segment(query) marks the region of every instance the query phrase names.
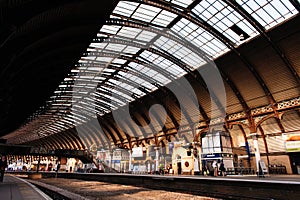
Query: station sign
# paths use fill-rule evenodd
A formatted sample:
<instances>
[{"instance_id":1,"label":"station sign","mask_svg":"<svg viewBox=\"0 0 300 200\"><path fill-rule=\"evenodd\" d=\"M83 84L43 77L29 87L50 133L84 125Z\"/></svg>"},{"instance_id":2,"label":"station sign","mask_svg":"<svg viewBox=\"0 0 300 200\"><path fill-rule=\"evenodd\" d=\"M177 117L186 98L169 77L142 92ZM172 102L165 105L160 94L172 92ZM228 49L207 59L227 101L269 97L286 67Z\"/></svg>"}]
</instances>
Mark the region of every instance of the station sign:
<instances>
[{"instance_id":1,"label":"station sign","mask_svg":"<svg viewBox=\"0 0 300 200\"><path fill-rule=\"evenodd\" d=\"M286 133L282 135L282 136L285 141L285 145L287 153L288 152L300 152L300 133Z\"/></svg>"}]
</instances>

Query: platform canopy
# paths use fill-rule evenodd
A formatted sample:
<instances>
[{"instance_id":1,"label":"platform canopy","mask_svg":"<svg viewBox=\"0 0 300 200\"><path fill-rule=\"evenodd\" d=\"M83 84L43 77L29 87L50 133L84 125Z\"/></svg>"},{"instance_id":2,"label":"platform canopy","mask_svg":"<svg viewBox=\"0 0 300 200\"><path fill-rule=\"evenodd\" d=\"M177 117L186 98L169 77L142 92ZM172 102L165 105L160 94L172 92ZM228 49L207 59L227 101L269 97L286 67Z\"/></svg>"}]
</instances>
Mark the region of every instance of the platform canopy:
<instances>
[{"instance_id":1,"label":"platform canopy","mask_svg":"<svg viewBox=\"0 0 300 200\"><path fill-rule=\"evenodd\" d=\"M300 4L298 0L283 1L279 0L177 0L79 1L54 1L44 7L39 1L8 1L1 5L3 29L0 50L2 55L6 55L1 73L1 82L4 82L2 105L10 105L1 115L1 136L9 143L42 146L51 149L104 149L113 147L131 149L136 146L158 145L167 141L199 142L202 133L219 130L228 131L233 139L234 147L250 138L251 133L258 133L264 141L276 146L276 137L284 134L300 132L300 80L299 76L300 70L300 25ZM30 14L23 9L35 8ZM13 10L16 16L11 16L8 11ZM16 118L16 124L11 123ZM22 116L18 116L19 110Z\"/></svg>"}]
</instances>

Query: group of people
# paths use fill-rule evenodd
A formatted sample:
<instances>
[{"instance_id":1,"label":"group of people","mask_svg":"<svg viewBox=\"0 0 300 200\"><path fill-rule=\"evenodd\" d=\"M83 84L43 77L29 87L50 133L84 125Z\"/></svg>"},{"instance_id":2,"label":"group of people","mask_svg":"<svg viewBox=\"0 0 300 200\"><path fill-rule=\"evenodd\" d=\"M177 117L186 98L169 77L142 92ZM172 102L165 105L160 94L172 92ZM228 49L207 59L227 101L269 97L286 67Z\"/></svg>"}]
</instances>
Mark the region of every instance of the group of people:
<instances>
[{"instance_id":1,"label":"group of people","mask_svg":"<svg viewBox=\"0 0 300 200\"><path fill-rule=\"evenodd\" d=\"M207 176L207 175L214 176L225 176L226 174L226 169L224 164L223 161L220 161L219 163L215 160L211 163L212 162L208 162L208 163L204 165L203 170L203 174Z\"/></svg>"}]
</instances>

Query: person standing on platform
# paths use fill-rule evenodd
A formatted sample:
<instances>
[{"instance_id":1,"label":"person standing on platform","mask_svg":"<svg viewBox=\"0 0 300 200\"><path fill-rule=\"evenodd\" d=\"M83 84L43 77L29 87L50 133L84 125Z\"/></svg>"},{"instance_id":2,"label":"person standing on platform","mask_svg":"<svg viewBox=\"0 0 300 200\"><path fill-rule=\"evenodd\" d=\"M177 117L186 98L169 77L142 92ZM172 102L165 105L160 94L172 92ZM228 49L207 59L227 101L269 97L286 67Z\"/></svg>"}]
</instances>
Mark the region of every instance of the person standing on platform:
<instances>
[{"instance_id":1,"label":"person standing on platform","mask_svg":"<svg viewBox=\"0 0 300 200\"><path fill-rule=\"evenodd\" d=\"M225 176L225 173L226 169L222 160L220 163L219 171L220 169L220 174L221 176Z\"/></svg>"},{"instance_id":2,"label":"person standing on platform","mask_svg":"<svg viewBox=\"0 0 300 200\"><path fill-rule=\"evenodd\" d=\"M212 165L214 172L214 176L218 176L218 167L217 162L215 159L212 164Z\"/></svg>"},{"instance_id":3,"label":"person standing on platform","mask_svg":"<svg viewBox=\"0 0 300 200\"><path fill-rule=\"evenodd\" d=\"M60 168L60 161L58 161L56 167L56 172L59 172Z\"/></svg>"},{"instance_id":4,"label":"person standing on platform","mask_svg":"<svg viewBox=\"0 0 300 200\"><path fill-rule=\"evenodd\" d=\"M5 169L8 165L7 164L6 156L1 155L3 156L2 157L0 161L0 173L1 177L0 178L0 182L3 182Z\"/></svg>"}]
</instances>

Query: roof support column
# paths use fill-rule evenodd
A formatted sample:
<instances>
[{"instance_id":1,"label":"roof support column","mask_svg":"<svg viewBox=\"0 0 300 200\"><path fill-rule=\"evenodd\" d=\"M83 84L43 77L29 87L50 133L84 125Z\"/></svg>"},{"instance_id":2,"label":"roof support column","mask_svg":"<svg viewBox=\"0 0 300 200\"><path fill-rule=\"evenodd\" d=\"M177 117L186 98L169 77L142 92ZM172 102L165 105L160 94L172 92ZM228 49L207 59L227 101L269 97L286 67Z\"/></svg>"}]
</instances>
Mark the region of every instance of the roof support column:
<instances>
[{"instance_id":1,"label":"roof support column","mask_svg":"<svg viewBox=\"0 0 300 200\"><path fill-rule=\"evenodd\" d=\"M255 158L256 168L257 176L259 173L259 161L261 160L259 148L258 143L258 134L256 133L251 133L251 134L253 141L253 145L255 153Z\"/></svg>"},{"instance_id":2,"label":"roof support column","mask_svg":"<svg viewBox=\"0 0 300 200\"><path fill-rule=\"evenodd\" d=\"M155 160L155 166L156 172L159 172L159 147L154 147L156 155Z\"/></svg>"},{"instance_id":3,"label":"roof support column","mask_svg":"<svg viewBox=\"0 0 300 200\"><path fill-rule=\"evenodd\" d=\"M128 150L129 156L129 167L128 171L131 172L132 170L132 150L130 150L132 149Z\"/></svg>"},{"instance_id":4,"label":"roof support column","mask_svg":"<svg viewBox=\"0 0 300 200\"><path fill-rule=\"evenodd\" d=\"M113 158L112 160L113 156L113 149L111 149L109 150L110 156L109 167L110 169L109 170L113 169L112 168L112 162Z\"/></svg>"},{"instance_id":5,"label":"roof support column","mask_svg":"<svg viewBox=\"0 0 300 200\"><path fill-rule=\"evenodd\" d=\"M259 127L258 127L261 133L263 140L265 148L267 160L267 165L268 167L270 163L269 159L269 155L268 144L266 140L266 135L265 137L264 131L260 125Z\"/></svg>"}]
</instances>

